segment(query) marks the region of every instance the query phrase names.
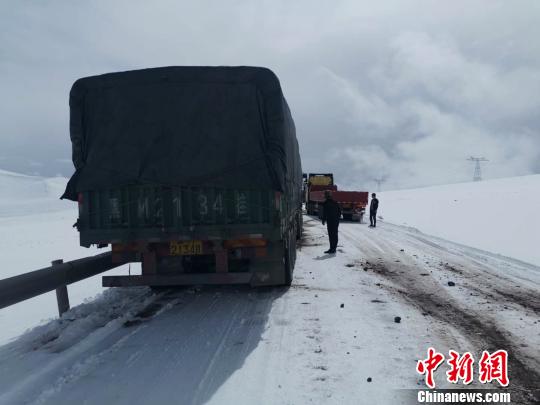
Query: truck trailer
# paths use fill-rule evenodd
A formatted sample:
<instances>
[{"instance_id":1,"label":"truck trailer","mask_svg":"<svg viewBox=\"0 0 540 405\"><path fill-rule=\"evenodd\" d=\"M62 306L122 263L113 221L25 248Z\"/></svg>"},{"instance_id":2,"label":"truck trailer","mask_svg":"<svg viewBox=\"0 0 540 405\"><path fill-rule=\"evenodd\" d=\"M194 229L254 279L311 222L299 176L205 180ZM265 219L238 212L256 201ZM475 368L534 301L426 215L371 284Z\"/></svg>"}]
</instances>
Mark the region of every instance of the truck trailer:
<instances>
[{"instance_id":1,"label":"truck trailer","mask_svg":"<svg viewBox=\"0 0 540 405\"><path fill-rule=\"evenodd\" d=\"M296 243L302 232L302 170L294 123L278 79L271 70L257 67L165 67L106 74L78 79L70 91L70 133L75 170L62 197L78 202L79 214L76 224L82 246L110 246L115 262L142 262L142 275L103 276L103 286L154 286L212 284L290 285L296 257Z\"/></svg>"}]
</instances>

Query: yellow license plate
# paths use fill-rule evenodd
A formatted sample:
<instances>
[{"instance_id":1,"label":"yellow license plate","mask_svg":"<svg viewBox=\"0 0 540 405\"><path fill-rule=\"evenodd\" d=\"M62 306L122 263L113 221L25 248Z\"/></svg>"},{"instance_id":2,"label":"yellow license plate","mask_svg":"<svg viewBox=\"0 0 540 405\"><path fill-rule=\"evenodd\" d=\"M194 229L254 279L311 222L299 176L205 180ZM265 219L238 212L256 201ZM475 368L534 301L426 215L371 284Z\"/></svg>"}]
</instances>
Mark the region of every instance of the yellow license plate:
<instances>
[{"instance_id":1,"label":"yellow license plate","mask_svg":"<svg viewBox=\"0 0 540 405\"><path fill-rule=\"evenodd\" d=\"M180 241L182 242L172 241L170 243L170 255L176 256L189 255L203 255L203 250L202 241L193 240L191 241Z\"/></svg>"}]
</instances>

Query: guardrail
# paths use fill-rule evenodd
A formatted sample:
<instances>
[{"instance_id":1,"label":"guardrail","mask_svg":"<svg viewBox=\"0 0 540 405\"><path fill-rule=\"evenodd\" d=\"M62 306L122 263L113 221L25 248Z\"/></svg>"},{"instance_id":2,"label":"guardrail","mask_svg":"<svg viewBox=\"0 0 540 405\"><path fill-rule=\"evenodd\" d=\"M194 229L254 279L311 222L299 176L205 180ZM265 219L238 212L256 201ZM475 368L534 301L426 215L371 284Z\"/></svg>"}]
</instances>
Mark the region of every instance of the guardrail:
<instances>
[{"instance_id":1,"label":"guardrail","mask_svg":"<svg viewBox=\"0 0 540 405\"><path fill-rule=\"evenodd\" d=\"M113 263L111 251L101 254L64 263L62 260L56 260L52 262L52 266L33 271L31 272L0 280L0 309L7 307L20 302L54 290L56 291L59 312L59 316L69 309L69 300L67 290L67 285L80 281L124 264L125 263Z\"/></svg>"}]
</instances>

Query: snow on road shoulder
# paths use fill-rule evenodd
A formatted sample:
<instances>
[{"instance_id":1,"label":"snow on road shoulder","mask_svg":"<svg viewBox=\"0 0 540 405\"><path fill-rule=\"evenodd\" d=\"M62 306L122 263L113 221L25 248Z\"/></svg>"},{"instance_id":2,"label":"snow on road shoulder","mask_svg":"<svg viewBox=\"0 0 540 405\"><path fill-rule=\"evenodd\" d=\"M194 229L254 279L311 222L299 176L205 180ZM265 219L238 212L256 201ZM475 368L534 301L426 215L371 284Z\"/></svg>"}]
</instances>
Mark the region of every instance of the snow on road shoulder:
<instances>
[{"instance_id":1,"label":"snow on road shoulder","mask_svg":"<svg viewBox=\"0 0 540 405\"><path fill-rule=\"evenodd\" d=\"M540 251L537 247L540 236L540 175L525 176L467 183L452 184L408 190L379 192L380 207L379 214L385 221L417 228L425 233L466 245L515 258L540 266Z\"/></svg>"},{"instance_id":2,"label":"snow on road shoulder","mask_svg":"<svg viewBox=\"0 0 540 405\"><path fill-rule=\"evenodd\" d=\"M110 289L91 302L82 304L68 311L62 318L53 320L28 331L18 339L0 348L0 404L25 403L29 402L42 403L62 389L65 385L70 384L90 373L104 361L104 356L114 350L119 350L126 339L110 339L111 334L123 334L125 328L145 321L174 305L174 299L163 302L163 294L153 294L149 288L135 288L131 289Z\"/></svg>"}]
</instances>

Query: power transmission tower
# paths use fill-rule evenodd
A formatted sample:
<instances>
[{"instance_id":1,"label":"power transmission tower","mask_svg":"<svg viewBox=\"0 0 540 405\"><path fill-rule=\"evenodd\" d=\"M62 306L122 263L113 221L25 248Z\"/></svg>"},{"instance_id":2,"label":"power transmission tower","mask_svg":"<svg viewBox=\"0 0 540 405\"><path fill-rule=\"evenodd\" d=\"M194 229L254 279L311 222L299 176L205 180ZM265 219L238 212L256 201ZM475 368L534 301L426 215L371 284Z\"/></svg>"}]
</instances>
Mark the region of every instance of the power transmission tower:
<instances>
[{"instance_id":1,"label":"power transmission tower","mask_svg":"<svg viewBox=\"0 0 540 405\"><path fill-rule=\"evenodd\" d=\"M385 178L376 178L372 180L377 184L377 192L380 192L381 190L381 184L385 182Z\"/></svg>"},{"instance_id":2,"label":"power transmission tower","mask_svg":"<svg viewBox=\"0 0 540 405\"><path fill-rule=\"evenodd\" d=\"M483 157L474 157L472 156L466 159L475 163L474 175L473 176L473 181L480 181L482 180L481 173L481 167L480 162L484 162L489 161Z\"/></svg>"}]
</instances>

